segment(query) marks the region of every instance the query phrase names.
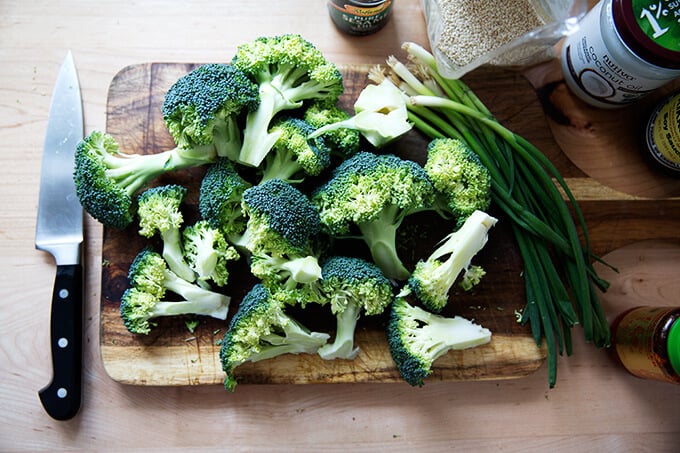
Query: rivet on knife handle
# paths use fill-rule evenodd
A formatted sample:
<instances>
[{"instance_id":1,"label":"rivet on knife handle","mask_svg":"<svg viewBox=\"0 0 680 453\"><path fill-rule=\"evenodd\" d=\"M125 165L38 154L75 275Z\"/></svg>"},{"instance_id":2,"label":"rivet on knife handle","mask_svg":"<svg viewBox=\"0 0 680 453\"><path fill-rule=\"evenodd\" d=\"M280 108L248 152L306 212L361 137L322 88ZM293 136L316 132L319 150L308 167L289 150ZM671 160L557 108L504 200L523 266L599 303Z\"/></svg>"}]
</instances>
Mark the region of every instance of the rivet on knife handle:
<instances>
[{"instance_id":1,"label":"rivet on knife handle","mask_svg":"<svg viewBox=\"0 0 680 453\"><path fill-rule=\"evenodd\" d=\"M39 392L40 399L47 413L56 420L68 420L77 414L81 404L82 354L83 287L83 274L81 264L57 266L57 271L52 299L51 313L50 340L52 355L52 368L53 374L52 381Z\"/></svg>"}]
</instances>

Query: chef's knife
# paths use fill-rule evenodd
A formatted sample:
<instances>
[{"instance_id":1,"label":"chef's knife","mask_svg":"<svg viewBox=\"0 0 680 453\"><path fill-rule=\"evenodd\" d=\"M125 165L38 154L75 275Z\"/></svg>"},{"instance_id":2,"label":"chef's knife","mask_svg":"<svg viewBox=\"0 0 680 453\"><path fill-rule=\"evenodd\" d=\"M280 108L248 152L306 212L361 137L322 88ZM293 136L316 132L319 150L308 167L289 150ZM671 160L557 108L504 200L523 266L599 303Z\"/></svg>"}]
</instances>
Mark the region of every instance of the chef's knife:
<instances>
[{"instance_id":1,"label":"chef's knife","mask_svg":"<svg viewBox=\"0 0 680 453\"><path fill-rule=\"evenodd\" d=\"M36 248L51 253L57 266L51 305L50 336L53 375L50 383L39 391L39 397L46 412L56 420L66 420L75 416L80 407L81 397L83 300L83 268L81 262L83 238L83 211L75 192L73 176L74 164L74 151L78 143L83 137L83 117L78 76L70 51L62 64L52 96L44 144L36 232Z\"/></svg>"}]
</instances>

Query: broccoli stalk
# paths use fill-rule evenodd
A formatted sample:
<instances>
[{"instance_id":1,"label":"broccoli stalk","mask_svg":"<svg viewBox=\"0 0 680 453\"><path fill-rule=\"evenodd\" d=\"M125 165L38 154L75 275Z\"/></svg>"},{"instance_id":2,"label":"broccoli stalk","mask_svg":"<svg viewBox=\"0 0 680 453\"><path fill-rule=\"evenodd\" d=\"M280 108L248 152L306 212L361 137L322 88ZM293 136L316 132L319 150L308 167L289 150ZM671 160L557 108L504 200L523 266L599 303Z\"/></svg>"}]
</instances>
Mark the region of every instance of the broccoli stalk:
<instances>
[{"instance_id":1,"label":"broccoli stalk","mask_svg":"<svg viewBox=\"0 0 680 453\"><path fill-rule=\"evenodd\" d=\"M400 90L387 79L376 85L367 85L360 93L354 105L355 115L343 120L320 127L308 137L315 138L338 129L350 129L359 131L374 147L381 148L407 133L412 127L408 120L408 114L406 104L406 98Z\"/></svg>"},{"instance_id":2,"label":"broccoli stalk","mask_svg":"<svg viewBox=\"0 0 680 453\"><path fill-rule=\"evenodd\" d=\"M368 261L354 257L334 256L327 259L322 267L322 277L319 282L320 290L324 297L323 302L329 302L332 312L336 317L336 329L334 341L319 348L318 354L324 359L329 360L338 358L343 359L354 359L359 352L359 348L355 348L354 343L355 330L362 311L367 315L376 315L382 313L385 309L392 302L393 294L391 282L385 277L376 265Z\"/></svg>"},{"instance_id":3,"label":"broccoli stalk","mask_svg":"<svg viewBox=\"0 0 680 453\"><path fill-rule=\"evenodd\" d=\"M483 269L470 265L472 258L484 247L488 239L488 231L496 224L497 219L482 211L476 211L471 214L460 228L447 236L439 247L425 260L420 260L409 278L408 283L400 295L405 295L412 292L416 297L428 309L434 312L440 312L447 304L449 300L449 291L460 274L464 274L463 283L468 289L480 279L483 274Z\"/></svg>"},{"instance_id":4,"label":"broccoli stalk","mask_svg":"<svg viewBox=\"0 0 680 453\"><path fill-rule=\"evenodd\" d=\"M183 279L169 269L166 262L161 255L147 248L138 254L133 261L128 274L129 286L124 293L121 299L120 312L124 324L130 332L140 334L148 334L153 326L153 318L190 314L210 316L222 320L226 319L231 298L222 294L210 291ZM179 301L164 300L167 291L171 291L183 299Z\"/></svg>"},{"instance_id":5,"label":"broccoli stalk","mask_svg":"<svg viewBox=\"0 0 680 453\"><path fill-rule=\"evenodd\" d=\"M162 256L167 262L170 269L182 278L190 282L195 280L194 273L185 260L182 239L181 227L183 223L183 217L180 206L187 193L187 189L182 186L173 184L149 188L138 196L139 235L149 238L158 233L162 239L163 247Z\"/></svg>"},{"instance_id":6,"label":"broccoli stalk","mask_svg":"<svg viewBox=\"0 0 680 453\"><path fill-rule=\"evenodd\" d=\"M411 305L403 297L397 297L392 304L387 329L387 334L389 350L401 376L407 383L413 386L423 386L425 378L432 373L432 366L435 361L450 350L467 349L488 343L491 339L491 332L487 329L459 316L449 318L431 313L417 306Z\"/></svg>"},{"instance_id":7,"label":"broccoli stalk","mask_svg":"<svg viewBox=\"0 0 680 453\"><path fill-rule=\"evenodd\" d=\"M344 160L355 154L361 150L361 136L358 130L342 127L334 127L333 130L327 130L319 135L330 149L331 154L339 157ZM331 124L338 123L347 120L351 117L350 114L340 108L337 104L333 103L317 101L313 103L305 109L303 119L315 129Z\"/></svg>"},{"instance_id":8,"label":"broccoli stalk","mask_svg":"<svg viewBox=\"0 0 680 453\"><path fill-rule=\"evenodd\" d=\"M246 165L259 167L278 139L281 132L269 131L273 118L281 111L300 108L305 100L326 100L335 101L343 91L342 75L335 65L326 59L322 53L310 42L295 33L277 36L260 37L239 46L232 60L232 65L245 73L258 85L260 103L257 109L248 113L243 134L243 141L238 161Z\"/></svg>"},{"instance_id":9,"label":"broccoli stalk","mask_svg":"<svg viewBox=\"0 0 680 453\"><path fill-rule=\"evenodd\" d=\"M285 302L261 284L256 284L242 300L237 311L231 320L220 347L220 360L226 376L224 383L227 390L234 391L237 381L234 373L237 367L246 362L254 362L279 356L285 354L316 353L319 348L328 341L329 335L311 331L285 312Z\"/></svg>"}]
</instances>

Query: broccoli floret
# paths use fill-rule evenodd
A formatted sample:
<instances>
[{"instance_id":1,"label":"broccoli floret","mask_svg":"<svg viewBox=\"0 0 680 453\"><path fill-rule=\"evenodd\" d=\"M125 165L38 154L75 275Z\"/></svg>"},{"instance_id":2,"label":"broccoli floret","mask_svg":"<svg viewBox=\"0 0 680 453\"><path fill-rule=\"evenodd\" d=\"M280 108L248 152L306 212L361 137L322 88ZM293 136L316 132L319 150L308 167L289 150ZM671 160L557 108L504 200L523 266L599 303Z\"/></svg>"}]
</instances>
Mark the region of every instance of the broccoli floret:
<instances>
[{"instance_id":1,"label":"broccoli floret","mask_svg":"<svg viewBox=\"0 0 680 453\"><path fill-rule=\"evenodd\" d=\"M122 229L128 226L133 220L136 209L135 196L148 182L166 172L209 163L215 160L215 153L206 148L203 153L191 153L179 148L149 155L122 153L115 138L109 134L94 130L78 144L75 151L75 162L74 179L77 197L85 210L94 218L105 226Z\"/></svg>"},{"instance_id":2,"label":"broccoli floret","mask_svg":"<svg viewBox=\"0 0 680 453\"><path fill-rule=\"evenodd\" d=\"M335 168L329 180L315 190L311 196L311 201L318 207L322 225L333 236L349 235L351 225L356 225L370 250L373 260L388 278L405 280L409 274L396 251L396 232L405 217L418 211L431 209L434 198L434 188L421 166L414 162L389 154L379 155L363 151L353 156Z\"/></svg>"},{"instance_id":3,"label":"broccoli floret","mask_svg":"<svg viewBox=\"0 0 680 453\"><path fill-rule=\"evenodd\" d=\"M301 256L273 256L269 254L260 253L251 255L250 270L253 275L261 280L261 283L271 291L284 298L286 303L303 307L308 303L320 303L322 298L317 283L322 277L322 270L315 255Z\"/></svg>"},{"instance_id":4,"label":"broccoli floret","mask_svg":"<svg viewBox=\"0 0 680 453\"><path fill-rule=\"evenodd\" d=\"M309 136L312 138L321 136L335 130L346 128L359 131L374 147L381 148L407 133L412 129L412 125L408 120L408 114L404 95L398 88L386 79L378 85L367 85L360 93L354 105L355 114L349 118L333 123L322 126Z\"/></svg>"},{"instance_id":5,"label":"broccoli floret","mask_svg":"<svg viewBox=\"0 0 680 453\"><path fill-rule=\"evenodd\" d=\"M227 284L229 277L228 262L239 260L240 254L227 241L221 230L214 228L205 220L201 220L190 226L186 227L183 231L183 243L186 262L196 275L197 284L210 289L209 282L221 287Z\"/></svg>"},{"instance_id":6,"label":"broccoli floret","mask_svg":"<svg viewBox=\"0 0 680 453\"><path fill-rule=\"evenodd\" d=\"M424 168L433 183L438 195L442 197L444 210L450 212L456 220L459 226L476 210L484 211L489 208L491 201L491 179L489 171L481 162L479 158L463 141L449 138L433 139L428 145L427 152L427 158Z\"/></svg>"},{"instance_id":7,"label":"broccoli floret","mask_svg":"<svg viewBox=\"0 0 680 453\"><path fill-rule=\"evenodd\" d=\"M226 376L224 383L227 390L234 391L237 381L234 372L237 367L246 362L254 362L271 358L284 354L316 353L319 348L327 342L329 335L324 333L312 332L284 311L287 305L279 298L274 295L262 284L256 284L243 299L230 322L220 347L220 360Z\"/></svg>"},{"instance_id":8,"label":"broccoli floret","mask_svg":"<svg viewBox=\"0 0 680 453\"><path fill-rule=\"evenodd\" d=\"M344 90L342 75L336 66L331 62L309 41L296 34L287 34L276 36L260 37L239 46L231 62L233 66L244 72L258 85L260 102L258 109L247 114L239 162L258 168L278 138L278 132L269 132L273 118L280 112L302 107L303 102L323 99L335 101Z\"/></svg>"},{"instance_id":9,"label":"broccoli floret","mask_svg":"<svg viewBox=\"0 0 680 453\"><path fill-rule=\"evenodd\" d=\"M183 315L189 314L210 316L222 320L226 319L230 302L230 297L203 288L180 277L169 269L166 262L161 255L148 248L138 254L131 264L128 275L129 285L121 299L120 312L123 323L130 332L140 334L148 334L154 325L153 319L159 317ZM165 300L166 291L170 291L184 299L179 301Z\"/></svg>"},{"instance_id":10,"label":"broccoli floret","mask_svg":"<svg viewBox=\"0 0 680 453\"><path fill-rule=\"evenodd\" d=\"M246 218L242 211L241 207L243 192L253 185L242 177L228 158L220 158L208 167L200 185L198 206L201 217L208 222L214 228L220 229L230 240L236 236L242 234L246 227Z\"/></svg>"},{"instance_id":11,"label":"broccoli floret","mask_svg":"<svg viewBox=\"0 0 680 453\"><path fill-rule=\"evenodd\" d=\"M425 380L432 372L432 366L435 361L450 350L466 349L488 343L491 338L491 332L487 329L459 316L450 318L428 312L417 306L409 304L404 298L397 297L391 306L387 330L387 336L390 353L402 378L409 384L413 386L422 386Z\"/></svg>"},{"instance_id":12,"label":"broccoli floret","mask_svg":"<svg viewBox=\"0 0 680 453\"><path fill-rule=\"evenodd\" d=\"M280 179L290 183L298 183L303 181L306 175L317 176L330 165L330 150L322 137L308 139L308 137L315 129L301 118L286 117L276 121L269 131L279 136L272 149L267 155L262 170L261 182L271 179Z\"/></svg>"},{"instance_id":13,"label":"broccoli floret","mask_svg":"<svg viewBox=\"0 0 680 453\"><path fill-rule=\"evenodd\" d=\"M138 207L137 212L139 219L139 234L149 239L158 233L162 239L163 245L162 256L167 262L170 269L180 277L192 283L195 279L194 271L188 266L184 257L184 253L181 230L184 219L181 209L181 205L187 193L187 188L176 184L168 184L147 189L138 196Z\"/></svg>"},{"instance_id":14,"label":"broccoli floret","mask_svg":"<svg viewBox=\"0 0 680 453\"><path fill-rule=\"evenodd\" d=\"M214 145L218 156L226 156L236 160L240 151L242 126L240 121L241 112L254 111L259 104L258 87L241 71L231 65L213 63L201 65L177 80L167 91L161 111L167 128L180 148L191 149Z\"/></svg>"},{"instance_id":15,"label":"broccoli floret","mask_svg":"<svg viewBox=\"0 0 680 453\"><path fill-rule=\"evenodd\" d=\"M344 127L338 127L318 135L325 140L326 145L330 148L331 154L337 156L343 160L347 159L361 150L361 136L358 130ZM317 129L330 124L337 123L350 119L350 114L340 108L337 104L328 102L314 102L305 110L303 119L315 129Z\"/></svg>"},{"instance_id":16,"label":"broccoli floret","mask_svg":"<svg viewBox=\"0 0 680 453\"><path fill-rule=\"evenodd\" d=\"M400 294L404 295L410 292L430 311L439 312L446 306L449 300L449 292L459 275L463 273L463 289L470 289L484 274L483 269L478 266L470 266L471 260L484 246L488 239L488 231L496 224L497 219L482 211L476 211L471 214L460 228L447 236L439 247L425 260L420 260L409 277L407 288Z\"/></svg>"},{"instance_id":17,"label":"broccoli floret","mask_svg":"<svg viewBox=\"0 0 680 453\"><path fill-rule=\"evenodd\" d=\"M75 153L74 181L76 186L76 193L83 208L94 218L106 226L123 229L134 220L135 196L147 183L166 172L213 163L217 156L236 146L234 136L237 132L236 117L241 110L253 110L258 104L257 87L242 73L227 65L205 65L183 76L167 91L162 110L168 130L176 141L176 147L159 153L143 155L122 152L114 137L101 131L93 131L78 144Z\"/></svg>"},{"instance_id":18,"label":"broccoli floret","mask_svg":"<svg viewBox=\"0 0 680 453\"><path fill-rule=\"evenodd\" d=\"M244 192L242 206L248 218L246 230L236 244L249 252L251 273L262 281L271 291L287 291L289 301L303 304L310 299L314 298L313 283L321 277L321 271L315 251L315 237L320 231L320 221L318 211L303 192L290 184L278 179L271 179L250 188Z\"/></svg>"},{"instance_id":19,"label":"broccoli floret","mask_svg":"<svg viewBox=\"0 0 680 453\"><path fill-rule=\"evenodd\" d=\"M305 194L301 191L287 182L277 179L271 179L244 191L242 199L242 208L247 218L246 230L236 244L255 254L267 254L277 257L289 255L298 256L306 255L310 253L311 240L320 230L320 220L318 211Z\"/></svg>"},{"instance_id":20,"label":"broccoli floret","mask_svg":"<svg viewBox=\"0 0 680 453\"><path fill-rule=\"evenodd\" d=\"M374 263L356 257L334 256L327 259L322 266L322 277L319 281L320 290L324 297L323 302L329 303L332 312L336 317L336 331L334 340L320 348L318 352L323 359L354 359L359 352L359 348L354 348L354 335L357 323L363 311L367 315L376 315L382 313L392 301L394 296L391 283Z\"/></svg>"}]
</instances>

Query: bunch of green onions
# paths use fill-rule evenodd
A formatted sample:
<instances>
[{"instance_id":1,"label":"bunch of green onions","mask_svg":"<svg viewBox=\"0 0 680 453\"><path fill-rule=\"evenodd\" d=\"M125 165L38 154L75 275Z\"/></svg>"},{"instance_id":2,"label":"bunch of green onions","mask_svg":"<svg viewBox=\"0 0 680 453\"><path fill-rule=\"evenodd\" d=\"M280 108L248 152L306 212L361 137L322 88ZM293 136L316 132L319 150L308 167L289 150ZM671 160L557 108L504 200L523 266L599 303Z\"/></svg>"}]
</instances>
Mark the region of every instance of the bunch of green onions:
<instances>
[{"instance_id":1,"label":"bunch of green onions","mask_svg":"<svg viewBox=\"0 0 680 453\"><path fill-rule=\"evenodd\" d=\"M609 284L597 276L591 262L597 259L591 252L585 220L576 200L559 172L544 154L529 142L501 125L486 107L464 82L445 78L440 75L433 55L415 43L404 43L402 47L408 53L408 66L392 56L387 59L388 71L379 66L370 70L369 79L378 84L387 76L406 95L409 118L416 128L431 139L444 137L462 140L475 151L492 176L492 201L510 218L513 233L523 260L527 303L517 319L523 324L529 323L534 339L539 346L545 338L548 354L548 378L551 389L555 385L557 372L557 355L572 354L571 328L578 323L582 326L586 341L601 347L609 346L610 330L598 297L598 289L604 292Z\"/></svg>"}]
</instances>

